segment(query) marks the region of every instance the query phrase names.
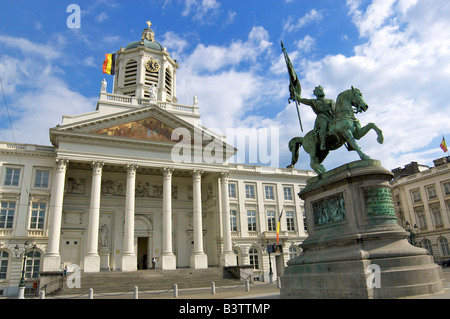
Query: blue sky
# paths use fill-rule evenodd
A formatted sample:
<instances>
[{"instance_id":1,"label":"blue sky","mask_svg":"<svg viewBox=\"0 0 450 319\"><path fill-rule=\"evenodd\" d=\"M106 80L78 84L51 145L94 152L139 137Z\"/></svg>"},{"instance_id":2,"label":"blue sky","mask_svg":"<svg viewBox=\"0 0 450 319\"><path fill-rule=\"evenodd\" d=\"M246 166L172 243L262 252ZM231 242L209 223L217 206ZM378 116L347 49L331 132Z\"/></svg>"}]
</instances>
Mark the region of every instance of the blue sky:
<instances>
[{"instance_id":1,"label":"blue sky","mask_svg":"<svg viewBox=\"0 0 450 319\"><path fill-rule=\"evenodd\" d=\"M2 97L0 105L0 141L49 145L48 129L60 123L63 114L73 115L94 110L103 77L112 85L112 77L102 74L101 67L105 53L111 53L133 41L139 40L146 21L151 19L156 40L166 47L180 64L177 76L177 96L181 103L191 103L193 94L198 95L203 125L225 134L227 128L238 128L253 134L257 129L270 128L279 132L278 161L269 163L284 167L290 163L290 155L286 145L291 137L302 135L313 128L315 116L308 106L300 105L304 132L300 132L295 104L288 104L288 78L280 46L283 41L301 80L304 98L313 98L312 92L315 86L322 85L328 98L336 99L339 93L353 86L359 88L370 107L366 113L358 115L362 125L373 121L383 130L385 137L384 145L377 144L375 132L371 132L358 142L369 156L380 160L387 169L403 166L413 161L432 166L433 160L445 155L439 147L443 134L450 141L449 116L450 112L450 2L446 0L278 0L172 0L104 1L21 0L3 3L0 18L0 73L12 123L12 132ZM328 169L359 159L356 153L341 149L330 154L324 164ZM65 21L71 13L65 11L72 2L81 7L81 28L69 29ZM302 150L297 168L309 169L309 156Z\"/></svg>"}]
</instances>

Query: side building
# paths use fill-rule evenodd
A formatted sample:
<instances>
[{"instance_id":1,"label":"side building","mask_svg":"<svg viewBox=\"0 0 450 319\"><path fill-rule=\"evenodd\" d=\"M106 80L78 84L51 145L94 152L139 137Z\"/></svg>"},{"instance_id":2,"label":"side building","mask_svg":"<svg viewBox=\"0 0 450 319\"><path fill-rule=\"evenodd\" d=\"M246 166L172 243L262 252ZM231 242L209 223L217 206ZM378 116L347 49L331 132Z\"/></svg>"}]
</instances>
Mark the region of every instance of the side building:
<instances>
[{"instance_id":1,"label":"side building","mask_svg":"<svg viewBox=\"0 0 450 319\"><path fill-rule=\"evenodd\" d=\"M63 116L61 124L49 129L51 146L0 142L0 295L17 295L23 271L26 293L35 292L43 275L61 272L66 266L77 265L83 272L117 271L127 272L154 268L166 270L188 267L199 269L249 264L254 268L254 280L268 281L271 269L274 279L282 273L287 261L300 253L298 245L306 238L303 204L296 194L306 185L306 180L315 175L312 171L233 164L228 163L237 150L226 143L226 138L201 126L198 98L194 97L193 105L180 105L176 96L176 71L179 65L154 38L154 33L150 26L142 32L142 39L129 44L116 53L114 93L107 93L107 83L103 80L96 109L84 114Z\"/></svg>"},{"instance_id":2,"label":"side building","mask_svg":"<svg viewBox=\"0 0 450 319\"><path fill-rule=\"evenodd\" d=\"M443 157L434 161L435 166L429 168L414 162L410 163L403 168L398 168L393 170L394 178L391 183L393 190L394 201L399 224L410 231L410 242L426 249L434 256L435 262L441 263L450 259L450 251L449 247L450 235L450 157Z\"/></svg>"}]
</instances>

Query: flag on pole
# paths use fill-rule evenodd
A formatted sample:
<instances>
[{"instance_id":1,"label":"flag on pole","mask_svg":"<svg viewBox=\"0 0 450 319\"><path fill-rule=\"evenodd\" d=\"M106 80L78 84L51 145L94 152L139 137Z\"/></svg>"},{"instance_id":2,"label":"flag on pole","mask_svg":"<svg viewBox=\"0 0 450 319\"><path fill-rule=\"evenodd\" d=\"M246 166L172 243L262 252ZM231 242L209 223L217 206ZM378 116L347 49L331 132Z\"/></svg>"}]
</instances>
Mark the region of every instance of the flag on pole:
<instances>
[{"instance_id":1,"label":"flag on pole","mask_svg":"<svg viewBox=\"0 0 450 319\"><path fill-rule=\"evenodd\" d=\"M282 208L281 213L278 220L277 229L277 244L279 244L279 236L280 230L281 218L283 213L283 209Z\"/></svg>"},{"instance_id":2,"label":"flag on pole","mask_svg":"<svg viewBox=\"0 0 450 319\"><path fill-rule=\"evenodd\" d=\"M102 69L105 74L115 75L115 62L116 54L105 54L105 60L104 60Z\"/></svg>"},{"instance_id":3,"label":"flag on pole","mask_svg":"<svg viewBox=\"0 0 450 319\"><path fill-rule=\"evenodd\" d=\"M444 136L440 145L441 149L445 152L448 152L447 146L446 144Z\"/></svg>"}]
</instances>

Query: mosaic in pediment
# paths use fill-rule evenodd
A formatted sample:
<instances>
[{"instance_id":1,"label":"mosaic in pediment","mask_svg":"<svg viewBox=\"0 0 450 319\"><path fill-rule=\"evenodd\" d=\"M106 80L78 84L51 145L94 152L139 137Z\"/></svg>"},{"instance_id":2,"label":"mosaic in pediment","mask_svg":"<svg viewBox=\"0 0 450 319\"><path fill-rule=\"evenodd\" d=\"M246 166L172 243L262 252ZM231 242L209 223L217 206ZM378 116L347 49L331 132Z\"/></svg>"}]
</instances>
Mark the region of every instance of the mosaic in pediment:
<instances>
[{"instance_id":1,"label":"mosaic in pediment","mask_svg":"<svg viewBox=\"0 0 450 319\"><path fill-rule=\"evenodd\" d=\"M172 143L174 144L180 141L181 137L173 128L162 122L154 118L148 118L118 125L94 131L91 133L110 136L131 138L136 139Z\"/></svg>"}]
</instances>

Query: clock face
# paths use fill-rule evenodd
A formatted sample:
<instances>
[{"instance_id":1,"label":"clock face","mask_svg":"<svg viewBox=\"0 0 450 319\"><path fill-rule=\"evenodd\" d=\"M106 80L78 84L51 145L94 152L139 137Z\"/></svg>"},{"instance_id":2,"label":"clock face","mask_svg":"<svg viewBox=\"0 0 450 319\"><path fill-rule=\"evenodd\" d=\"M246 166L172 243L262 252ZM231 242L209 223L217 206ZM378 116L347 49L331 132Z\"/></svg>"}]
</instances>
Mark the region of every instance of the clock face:
<instances>
[{"instance_id":1,"label":"clock face","mask_svg":"<svg viewBox=\"0 0 450 319\"><path fill-rule=\"evenodd\" d=\"M153 72L158 72L160 67L158 62L156 60L152 59L146 63L146 67L148 71Z\"/></svg>"}]
</instances>

